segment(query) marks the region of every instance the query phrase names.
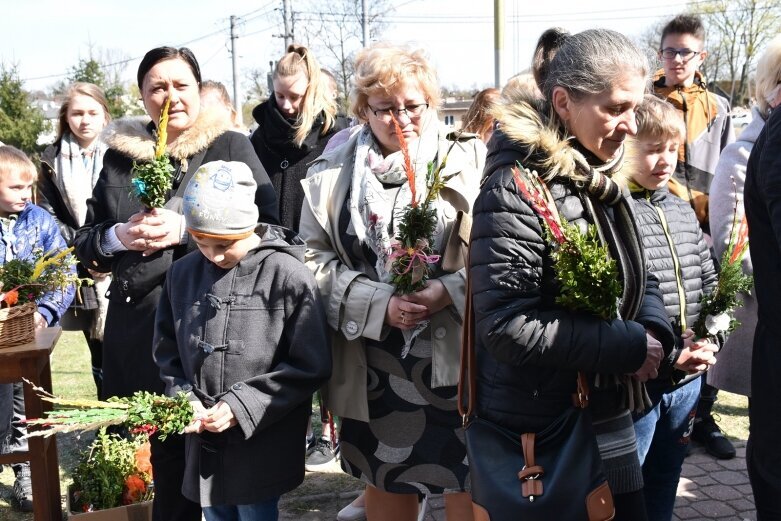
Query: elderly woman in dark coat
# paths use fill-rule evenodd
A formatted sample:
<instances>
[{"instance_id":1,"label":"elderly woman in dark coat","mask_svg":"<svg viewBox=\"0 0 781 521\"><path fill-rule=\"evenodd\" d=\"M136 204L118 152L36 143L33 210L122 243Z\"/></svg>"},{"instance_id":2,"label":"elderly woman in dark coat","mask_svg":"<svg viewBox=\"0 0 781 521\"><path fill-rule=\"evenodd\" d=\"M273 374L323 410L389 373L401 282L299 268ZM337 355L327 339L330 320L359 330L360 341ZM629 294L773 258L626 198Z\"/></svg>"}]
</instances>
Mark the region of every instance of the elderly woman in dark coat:
<instances>
[{"instance_id":1,"label":"elderly woman in dark coat","mask_svg":"<svg viewBox=\"0 0 781 521\"><path fill-rule=\"evenodd\" d=\"M673 347L672 333L655 280L647 277L642 251L627 195L613 179L623 166L624 139L636 132L634 108L643 100L648 67L642 54L624 35L608 30L588 30L573 36L551 29L541 36L535 57L535 76L545 100L521 93L517 99L504 99L497 114L498 128L490 143L482 188L475 204L471 241L471 283L474 302L477 367L477 415L518 433L539 432L571 406L578 371L603 375L600 385L592 385L591 404L594 425L608 481L615 499L616 519L645 520L641 474L628 398L639 396L641 382L656 376L664 348L668 351ZM604 320L592 314L572 311L555 302L561 290L554 274L551 244L546 240L540 219L518 188L512 172L517 164L539 173L546 180L561 216L584 231L587 224L596 224L602 229L603 241L618 262L623 291L617 319ZM478 488L477 476L473 475L474 491Z\"/></svg>"}]
</instances>

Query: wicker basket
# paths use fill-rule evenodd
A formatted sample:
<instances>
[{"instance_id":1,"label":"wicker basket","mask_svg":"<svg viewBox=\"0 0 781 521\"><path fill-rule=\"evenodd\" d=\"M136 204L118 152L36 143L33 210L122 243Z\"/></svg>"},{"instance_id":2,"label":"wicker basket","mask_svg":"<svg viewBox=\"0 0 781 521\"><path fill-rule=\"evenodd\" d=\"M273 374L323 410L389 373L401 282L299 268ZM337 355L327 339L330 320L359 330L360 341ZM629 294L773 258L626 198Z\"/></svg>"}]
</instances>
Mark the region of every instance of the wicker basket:
<instances>
[{"instance_id":1,"label":"wicker basket","mask_svg":"<svg viewBox=\"0 0 781 521\"><path fill-rule=\"evenodd\" d=\"M35 331L34 314L37 309L35 302L30 302L17 306L0 309L0 348L14 346L34 341L35 336Z\"/></svg>"}]
</instances>

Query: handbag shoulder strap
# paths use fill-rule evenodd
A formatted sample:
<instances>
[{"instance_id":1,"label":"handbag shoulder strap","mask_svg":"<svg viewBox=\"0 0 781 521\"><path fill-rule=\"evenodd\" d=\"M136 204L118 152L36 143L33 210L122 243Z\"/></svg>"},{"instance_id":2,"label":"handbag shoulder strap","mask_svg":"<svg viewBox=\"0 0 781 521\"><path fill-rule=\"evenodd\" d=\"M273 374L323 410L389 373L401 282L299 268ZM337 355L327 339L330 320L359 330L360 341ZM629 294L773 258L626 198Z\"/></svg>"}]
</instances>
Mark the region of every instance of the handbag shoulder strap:
<instances>
[{"instance_id":1,"label":"handbag shoulder strap","mask_svg":"<svg viewBox=\"0 0 781 521\"><path fill-rule=\"evenodd\" d=\"M474 410L476 383L476 377L474 345L474 313L472 308L473 302L471 287L470 263L471 245L467 247L465 267L465 278L466 276L464 318L462 332L462 347L460 357L460 366L457 392L458 398L458 411L462 419L462 425L466 425Z\"/></svg>"},{"instance_id":2,"label":"handbag shoulder strap","mask_svg":"<svg viewBox=\"0 0 781 521\"><path fill-rule=\"evenodd\" d=\"M473 298L471 288L471 273L470 266L471 244L466 257L465 309L462 336L462 347L460 357L459 379L457 390L458 401L457 405L459 414L462 418L462 425L466 426L475 411L476 389L476 357L475 350ZM586 409L589 402L589 388L586 375L580 370L577 374L577 390L572 396L574 407Z\"/></svg>"}]
</instances>

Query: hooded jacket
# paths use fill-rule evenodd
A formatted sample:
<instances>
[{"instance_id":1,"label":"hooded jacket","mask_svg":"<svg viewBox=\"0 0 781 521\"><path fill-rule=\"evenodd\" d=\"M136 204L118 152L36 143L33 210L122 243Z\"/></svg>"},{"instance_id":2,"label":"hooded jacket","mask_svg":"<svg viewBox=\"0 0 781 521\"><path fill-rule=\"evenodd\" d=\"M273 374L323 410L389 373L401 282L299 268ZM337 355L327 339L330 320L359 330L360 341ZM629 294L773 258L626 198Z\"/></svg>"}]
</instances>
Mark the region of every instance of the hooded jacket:
<instances>
[{"instance_id":1,"label":"hooded jacket","mask_svg":"<svg viewBox=\"0 0 781 521\"><path fill-rule=\"evenodd\" d=\"M228 271L208 261L200 252L193 252L174 264L169 271L156 316L154 355L168 395L191 391L208 409L222 399L229 405L238 424L222 433L206 433L186 435L186 466L183 490L185 496L203 506L257 503L293 489L303 481L305 452L302 442L305 438L312 394L331 374L331 356L328 329L320 296L312 274L303 264L305 245L297 235L283 227L259 225L256 231L262 242Z\"/></svg>"},{"instance_id":2,"label":"hooded jacket","mask_svg":"<svg viewBox=\"0 0 781 521\"><path fill-rule=\"evenodd\" d=\"M294 142L296 129L291 121L287 120L278 110L274 96L270 98L253 109L252 116L258 124L250 139L257 154L271 180L279 201L280 222L284 226L297 231L304 197L301 182L305 177L310 164L321 155L329 139L338 131L347 127L347 120L343 117L335 117L334 124L327 132L323 133L324 119L322 115L316 118L312 127L299 147Z\"/></svg>"},{"instance_id":3,"label":"hooded jacket","mask_svg":"<svg viewBox=\"0 0 781 521\"><path fill-rule=\"evenodd\" d=\"M555 302L560 290L555 276L550 244L544 237L541 220L522 196L511 171L518 164L536 171L546 180L560 215L583 232L595 220L585 205L587 197L595 205L602 204L588 196L575 172L576 155L572 151L573 141L564 139L560 130L551 126L542 115L546 109L522 97L502 105L497 115L498 127L490 142L483 184L474 208L470 253L470 273L475 321L475 347L477 359L477 414L516 432L539 432L572 404L571 396L576 389L576 373L628 374L638 370L646 357L646 328L654 330L668 353L673 344L672 333L655 279L649 277L645 286L636 289L645 294L634 320L603 320L586 313L565 309ZM598 392L592 387L591 409L606 411L621 410L619 390L611 387Z\"/></svg>"},{"instance_id":4,"label":"hooded jacket","mask_svg":"<svg viewBox=\"0 0 781 521\"><path fill-rule=\"evenodd\" d=\"M138 251L105 252L100 242L106 230L118 223L126 222L130 216L141 210L141 204L131 193L132 163L151 160L154 154L153 126L148 117L117 119L106 128L103 138L109 147L104 157L103 169L88 204L86 222L76 233L74 244L77 256L84 265L96 271L112 273L112 280L107 296L110 301L104 336L105 345L110 346L103 361L104 379L103 396L127 396L138 390L161 392L163 387L151 355L154 311L166 273L172 262L196 247L190 242L162 250L145 257ZM214 112L202 111L195 123L166 148L176 170L172 193L165 207L181 213L182 194L189 179L201 164L217 160L245 162L252 170L258 186L255 199L262 222L277 223L276 197L267 176L245 135L228 130Z\"/></svg>"},{"instance_id":5,"label":"hooded jacket","mask_svg":"<svg viewBox=\"0 0 781 521\"><path fill-rule=\"evenodd\" d=\"M704 224L708 222L708 195L721 151L730 143L734 142L735 136L730 117L730 104L725 98L708 91L702 74L697 70L692 86L666 86L663 68L654 77L653 88L655 95L669 102L682 113L687 131L686 139L679 150L679 159L674 176L675 181L670 184L670 192L687 201L694 201L693 206L700 222Z\"/></svg>"},{"instance_id":6,"label":"hooded jacket","mask_svg":"<svg viewBox=\"0 0 781 521\"><path fill-rule=\"evenodd\" d=\"M13 259L32 260L36 249L43 253L56 254L67 248L56 222L47 211L29 202L14 220L3 219L9 224L3 223L0 227L0 247L3 253L0 259L0 266ZM40 296L36 302L39 312L47 321L50 326L57 324L73 300L75 293L75 286L71 284L64 288L47 292Z\"/></svg>"}]
</instances>

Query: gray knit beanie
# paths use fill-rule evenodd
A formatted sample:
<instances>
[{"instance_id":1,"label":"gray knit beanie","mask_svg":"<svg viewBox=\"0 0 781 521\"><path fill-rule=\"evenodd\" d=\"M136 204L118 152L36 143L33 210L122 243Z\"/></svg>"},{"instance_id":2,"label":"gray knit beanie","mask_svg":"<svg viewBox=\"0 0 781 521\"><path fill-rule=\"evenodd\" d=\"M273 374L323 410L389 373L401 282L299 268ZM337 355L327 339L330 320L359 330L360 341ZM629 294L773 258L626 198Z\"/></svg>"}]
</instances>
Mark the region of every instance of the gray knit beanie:
<instances>
[{"instance_id":1,"label":"gray knit beanie","mask_svg":"<svg viewBox=\"0 0 781 521\"><path fill-rule=\"evenodd\" d=\"M202 165L196 172L186 187L183 206L186 223L188 230L202 235L230 239L240 239L250 235L257 225L259 212L255 202L256 184L251 170L245 163L237 162L214 161Z\"/></svg>"}]
</instances>

